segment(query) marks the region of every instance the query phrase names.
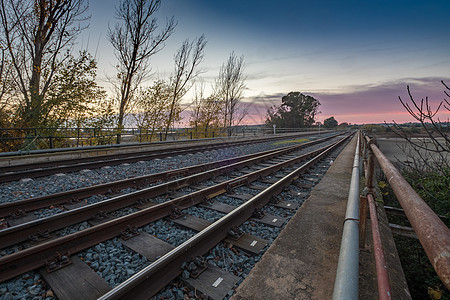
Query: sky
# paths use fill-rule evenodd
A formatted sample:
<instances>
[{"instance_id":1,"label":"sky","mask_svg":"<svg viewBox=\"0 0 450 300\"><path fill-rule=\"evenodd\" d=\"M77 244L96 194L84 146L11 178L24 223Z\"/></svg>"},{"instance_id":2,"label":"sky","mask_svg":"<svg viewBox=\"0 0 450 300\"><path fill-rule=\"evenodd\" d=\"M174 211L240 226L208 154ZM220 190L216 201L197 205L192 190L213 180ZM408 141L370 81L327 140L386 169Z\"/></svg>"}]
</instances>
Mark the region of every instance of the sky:
<instances>
[{"instance_id":1,"label":"sky","mask_svg":"<svg viewBox=\"0 0 450 300\"><path fill-rule=\"evenodd\" d=\"M199 0L162 0L161 6L156 15L160 29L164 27L167 18L174 17L177 22L175 31L165 44L165 48L151 59L152 74L147 84L158 78L167 78L173 70L173 56L185 39L192 40L204 34L207 40L204 61L201 66L204 71L201 76L208 89L218 75L221 65L226 62L231 52L244 57L246 84L243 101L250 108L247 123L264 123L268 107L281 104L281 97L292 91L297 91L315 97L321 104L317 118L320 122L333 115L338 122L358 124L414 121L402 106L398 98L410 101L405 87L409 86L414 97L418 101L428 96L433 108L445 98L443 80L450 86L450 0L323 0L319 1L291 0L229 0L225 1ZM107 40L108 23L111 28L117 21L114 17L115 7L120 1L89 0L90 27L81 34L80 45L95 53L99 65L98 82L108 88L107 78L115 75L113 66L117 63L111 44ZM440 119L445 120L450 117L448 111L441 110ZM192 94L187 94L183 102L188 103Z\"/></svg>"}]
</instances>

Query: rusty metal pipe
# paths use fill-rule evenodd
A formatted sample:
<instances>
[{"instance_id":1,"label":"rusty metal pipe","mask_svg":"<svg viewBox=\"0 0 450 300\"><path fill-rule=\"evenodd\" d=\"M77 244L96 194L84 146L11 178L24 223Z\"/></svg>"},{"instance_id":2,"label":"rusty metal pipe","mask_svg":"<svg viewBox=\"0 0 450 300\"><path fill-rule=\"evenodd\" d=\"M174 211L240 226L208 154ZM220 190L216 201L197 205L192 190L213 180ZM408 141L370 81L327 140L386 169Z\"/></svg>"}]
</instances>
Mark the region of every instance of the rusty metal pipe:
<instances>
[{"instance_id":1,"label":"rusty metal pipe","mask_svg":"<svg viewBox=\"0 0 450 300\"><path fill-rule=\"evenodd\" d=\"M360 199L360 209L359 230L359 245L360 249L364 249L366 245L365 243L366 239L366 227L367 215L368 207L367 198L361 196Z\"/></svg>"},{"instance_id":2,"label":"rusty metal pipe","mask_svg":"<svg viewBox=\"0 0 450 300\"><path fill-rule=\"evenodd\" d=\"M370 138L366 136L367 140L391 186L409 221L417 234L418 238L437 274L439 276L446 288L450 290L450 231L449 229L414 190L401 175L400 173L384 155L375 144L371 142Z\"/></svg>"},{"instance_id":3,"label":"rusty metal pipe","mask_svg":"<svg viewBox=\"0 0 450 300\"><path fill-rule=\"evenodd\" d=\"M387 269L381 238L377 216L376 208L374 198L372 194L368 194L367 197L369 208L371 224L373 241L374 253L376 266L379 297L380 300L391 300L391 293L388 274Z\"/></svg>"}]
</instances>

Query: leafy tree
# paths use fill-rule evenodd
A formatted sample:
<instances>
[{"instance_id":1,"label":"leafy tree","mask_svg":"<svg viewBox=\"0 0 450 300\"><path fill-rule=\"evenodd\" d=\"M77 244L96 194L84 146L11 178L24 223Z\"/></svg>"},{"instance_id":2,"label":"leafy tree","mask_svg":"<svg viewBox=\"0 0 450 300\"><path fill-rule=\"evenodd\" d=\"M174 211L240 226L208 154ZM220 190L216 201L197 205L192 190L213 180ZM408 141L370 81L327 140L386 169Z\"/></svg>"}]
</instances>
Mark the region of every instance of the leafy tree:
<instances>
[{"instance_id":1,"label":"leafy tree","mask_svg":"<svg viewBox=\"0 0 450 300\"><path fill-rule=\"evenodd\" d=\"M55 106L49 102L47 94L53 83L55 76L61 68L64 68L64 62L73 46L76 38L82 30L80 23L88 18L82 17L88 7L85 0L71 0L67 1L55 0L2 0L0 10L0 38L2 46L8 50L8 57L13 71L12 82L18 94L15 95L17 115L20 117L20 126L34 127L44 125L42 120L48 120L48 106Z\"/></svg>"},{"instance_id":2,"label":"leafy tree","mask_svg":"<svg viewBox=\"0 0 450 300\"><path fill-rule=\"evenodd\" d=\"M291 92L282 97L282 104L277 107L271 107L268 111L268 115L265 123L270 126L275 125L280 128L302 128L311 126L315 121L315 117L319 112L318 108L320 105L319 101L311 96L303 94L299 92Z\"/></svg>"},{"instance_id":3,"label":"leafy tree","mask_svg":"<svg viewBox=\"0 0 450 300\"><path fill-rule=\"evenodd\" d=\"M138 126L141 128L149 130L150 136L150 140L157 130L162 130L166 123L171 106L171 96L172 92L170 84L163 80L156 80L152 86L145 89L141 89L137 95L137 106L139 110L134 116ZM173 110L175 119L178 120L181 109L178 103L177 103Z\"/></svg>"},{"instance_id":4,"label":"leafy tree","mask_svg":"<svg viewBox=\"0 0 450 300\"><path fill-rule=\"evenodd\" d=\"M324 127L327 128L336 128L338 125L338 123L332 115L331 117L324 120Z\"/></svg>"},{"instance_id":5,"label":"leafy tree","mask_svg":"<svg viewBox=\"0 0 450 300\"><path fill-rule=\"evenodd\" d=\"M96 77L97 63L93 57L85 51L81 51L77 58L71 55L67 56L62 64L63 67L59 69L54 76L54 80L48 91L46 105L42 108L43 114L43 123L51 127L58 127L67 122L78 127L82 127L88 124L91 118L95 118L98 115L105 115L107 113L101 103L105 101L106 93L95 81Z\"/></svg>"},{"instance_id":6,"label":"leafy tree","mask_svg":"<svg viewBox=\"0 0 450 300\"><path fill-rule=\"evenodd\" d=\"M347 129L349 127L349 123L345 122L341 123L338 125L339 130L340 129Z\"/></svg>"},{"instance_id":7,"label":"leafy tree","mask_svg":"<svg viewBox=\"0 0 450 300\"><path fill-rule=\"evenodd\" d=\"M118 117L117 124L119 128L123 128L125 115L131 110L133 97L142 81L150 73L149 63L149 59L163 48L165 42L173 32L176 24L173 18L169 19L165 27L159 34L155 34L157 27L157 19L152 16L159 10L161 4L161 0L121 0L120 4L116 9L116 18L122 22L117 23L113 29L109 28L108 37L115 51L115 55L118 61L117 70L117 79L115 84L116 90L116 99L118 103Z\"/></svg>"},{"instance_id":8,"label":"leafy tree","mask_svg":"<svg viewBox=\"0 0 450 300\"><path fill-rule=\"evenodd\" d=\"M213 95L206 98L201 98L194 101L194 108L191 112L190 126L194 128L198 131L202 131L206 132L212 128L220 128L222 124L221 119L222 103Z\"/></svg>"},{"instance_id":9,"label":"leafy tree","mask_svg":"<svg viewBox=\"0 0 450 300\"><path fill-rule=\"evenodd\" d=\"M214 127L221 127L221 120L222 104L213 94L208 97L204 97L204 83L196 84L193 101L191 104L190 123L189 121L190 126L198 130L201 128L206 129L211 126Z\"/></svg>"}]
</instances>

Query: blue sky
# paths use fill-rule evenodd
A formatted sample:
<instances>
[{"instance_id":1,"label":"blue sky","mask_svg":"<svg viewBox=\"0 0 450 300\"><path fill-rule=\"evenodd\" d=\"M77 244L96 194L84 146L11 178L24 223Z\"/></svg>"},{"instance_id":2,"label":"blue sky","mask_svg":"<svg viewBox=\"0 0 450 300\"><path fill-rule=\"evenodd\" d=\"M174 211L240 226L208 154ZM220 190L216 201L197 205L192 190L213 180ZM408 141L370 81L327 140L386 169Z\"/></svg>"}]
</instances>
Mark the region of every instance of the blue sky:
<instances>
[{"instance_id":1,"label":"blue sky","mask_svg":"<svg viewBox=\"0 0 450 300\"><path fill-rule=\"evenodd\" d=\"M291 91L299 91L313 96L321 102L319 120L333 115L339 122L366 123L397 120L401 122L409 120L398 100L398 95L406 99L406 85L410 85L414 94L419 100L428 95L431 100L441 101L444 97L441 79L450 84L450 0L408 1L402 0L380 1L351 0L297 1L254 1L163 0L157 15L160 26L164 26L166 18L174 16L178 23L175 33L167 41L165 49L153 57L151 63L154 77L167 77L172 70L174 53L185 39L193 39L204 33L208 41L202 66L206 71L202 76L207 84L212 83L220 68L232 51L243 56L246 67L247 85L244 101L251 105L250 122L261 122L268 107L281 102L281 97ZM112 48L106 38L108 22L114 25L114 7L119 1L91 1L89 11L91 15L90 28L83 33L82 45L87 45L91 52L97 51L99 66L99 82L106 86L105 75L114 75L114 70L111 66L115 64ZM184 101L189 102L189 94Z\"/></svg>"}]
</instances>

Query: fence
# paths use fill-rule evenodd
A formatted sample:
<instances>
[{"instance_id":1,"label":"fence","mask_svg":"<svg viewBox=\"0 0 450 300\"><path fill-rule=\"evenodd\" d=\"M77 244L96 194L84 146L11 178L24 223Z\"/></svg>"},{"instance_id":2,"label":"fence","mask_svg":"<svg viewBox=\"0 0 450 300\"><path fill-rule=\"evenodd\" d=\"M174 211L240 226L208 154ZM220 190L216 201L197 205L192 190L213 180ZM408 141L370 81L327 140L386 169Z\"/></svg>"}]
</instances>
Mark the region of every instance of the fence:
<instances>
[{"instance_id":1,"label":"fence","mask_svg":"<svg viewBox=\"0 0 450 300\"><path fill-rule=\"evenodd\" d=\"M172 129L167 134L160 130L154 130L147 128L124 128L120 130L116 128L0 128L0 152L22 151L26 151L38 149L46 149L106 145L126 143L134 143L173 140L213 138L229 136L254 136L259 135L274 134L273 129L263 126L236 126L227 128L190 128ZM287 133L318 130L314 128L282 128L275 131L278 133Z\"/></svg>"},{"instance_id":2,"label":"fence","mask_svg":"<svg viewBox=\"0 0 450 300\"><path fill-rule=\"evenodd\" d=\"M437 274L447 289L450 289L450 231L444 223L430 208L413 189L401 175L400 173L378 148L374 139L366 136L359 139L355 157L359 155L363 157L365 177L365 192L368 197L361 197L359 217L352 216L350 221L359 223L359 235L352 234L352 238L348 238L343 235L340 255L334 290L333 299L358 299L358 284L358 280L353 280L348 274L358 273L358 264L353 261L348 262L345 257L354 252L365 243L360 242L365 240L365 217L369 206L370 212L375 260L377 274L379 299L391 299L391 294L387 269L380 237L378 226L374 199L375 195L373 182L375 159L388 180L396 197L403 209L430 261ZM348 204L352 205L350 199ZM351 186L351 190L355 187Z\"/></svg>"}]
</instances>

